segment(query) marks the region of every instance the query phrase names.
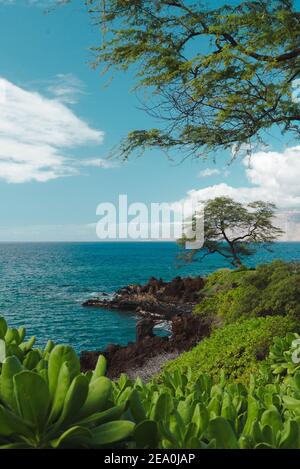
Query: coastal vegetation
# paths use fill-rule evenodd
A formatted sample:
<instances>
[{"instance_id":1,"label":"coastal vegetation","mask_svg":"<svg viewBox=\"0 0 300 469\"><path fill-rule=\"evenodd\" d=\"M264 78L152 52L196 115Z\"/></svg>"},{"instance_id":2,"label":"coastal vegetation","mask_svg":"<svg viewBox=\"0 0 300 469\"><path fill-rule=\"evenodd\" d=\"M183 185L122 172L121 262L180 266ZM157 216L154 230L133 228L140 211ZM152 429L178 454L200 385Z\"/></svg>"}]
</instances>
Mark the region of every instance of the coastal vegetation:
<instances>
[{"instance_id":1,"label":"coastal vegetation","mask_svg":"<svg viewBox=\"0 0 300 469\"><path fill-rule=\"evenodd\" d=\"M300 294L299 290L300 272L300 263L277 260L270 263L259 265L254 269L244 269L232 270L222 269L211 274L206 279L204 287L201 291L201 300L195 308L195 312L205 317L209 317L217 324L229 323L242 318L258 317L272 315L289 316L299 318L300 312Z\"/></svg>"},{"instance_id":2,"label":"coastal vegetation","mask_svg":"<svg viewBox=\"0 0 300 469\"><path fill-rule=\"evenodd\" d=\"M211 316L213 309L225 311L223 296L240 288L239 298L250 284L256 286L257 307L249 306L249 314L244 310L234 315L217 315L211 335L203 340L190 351L167 363L161 373L145 384L139 376L133 380L123 374L114 382L106 377L106 359L100 355L94 370L81 371L79 359L73 349L66 345L56 345L49 340L44 349L36 347L34 337L25 341L26 330L9 328L2 317L0 322L0 448L182 448L186 449L225 448L300 448L300 366L298 362L300 325L298 315L293 312L293 294L288 302L274 303L283 310L280 316L277 309L263 309L265 290L273 289L279 280L291 277L291 285L297 285L299 266L277 261L252 270L243 269L234 271L222 270L207 277L196 313ZM207 308L206 301L215 295L217 299L214 307ZM202 302L206 309L201 309Z\"/></svg>"},{"instance_id":3,"label":"coastal vegetation","mask_svg":"<svg viewBox=\"0 0 300 469\"><path fill-rule=\"evenodd\" d=\"M289 317L271 316L255 318L237 321L224 327L217 328L210 336L202 341L190 351L184 353L174 360L166 364L164 369L171 373L180 368L189 367L191 371L191 378L195 380L203 373L207 373L214 378L217 378L222 372L227 381L248 383L252 374L257 374L259 370L261 362L266 359L269 349L274 337L279 336L285 336L288 332L299 331L300 325L296 320Z\"/></svg>"},{"instance_id":4,"label":"coastal vegetation","mask_svg":"<svg viewBox=\"0 0 300 469\"><path fill-rule=\"evenodd\" d=\"M106 361L101 355L94 370L86 373L80 373L78 357L71 347L60 345L54 346L44 354L44 360L31 369L26 366L24 357L20 359L10 353L8 345L15 342L2 319L1 341L2 351L0 383L0 448L97 448L102 447L145 448L183 448L187 449L224 448L300 448L299 418L300 400L300 373L297 367L292 370L286 364L295 348L294 342L299 336L290 334L284 339L275 339L267 360L258 372L250 376L249 383L244 384L226 379L224 372L213 377L205 373L200 373L195 377L191 368L164 371L158 380L144 384L139 377L133 382L124 374L115 383L105 377ZM269 318L269 326L273 323L282 318ZM293 325L286 322L287 328Z\"/></svg>"},{"instance_id":5,"label":"coastal vegetation","mask_svg":"<svg viewBox=\"0 0 300 469\"><path fill-rule=\"evenodd\" d=\"M144 340L152 352L153 344L172 344L161 348L166 356L189 349L170 361L148 382L122 374L113 381L106 376L107 360L96 351L92 358L97 358L94 369L84 368L72 347L48 341L44 348L35 347L35 337L26 340L25 328L9 328L4 318L0 318L0 449L36 448L137 448L190 449L223 448L227 449L300 448L300 269L299 264L277 261L251 269L244 266L245 259L254 253L257 245L267 247L281 235L282 231L272 223L276 207L263 200L244 205L226 197L218 197L205 203L204 248L190 251L187 259L192 260L216 253L226 259L235 270L222 269L203 279L175 279L170 284L154 279L144 289L138 285L118 293L117 299L87 300L85 306L125 306L127 310L143 305L140 315L151 314L140 326L136 344L130 344L132 355ZM143 95L152 98L144 100L144 110L164 125L156 128L132 130L120 143L117 153L126 160L133 152L156 148L185 157L206 157L214 151L231 150L232 160L242 152L248 162L256 143L263 144L263 133L276 126L298 139L300 134L299 98L295 94L296 79L299 75L299 14L292 0L260 0L208 6L182 0L133 1L123 0L88 1L92 20L102 28L102 41L93 48L96 67L100 66L103 72L115 69L126 71L133 66ZM172 319L173 339L157 338L153 335L153 318ZM111 346L110 351L123 353L122 347ZM127 362L131 356L127 348Z\"/></svg>"},{"instance_id":6,"label":"coastal vegetation","mask_svg":"<svg viewBox=\"0 0 300 469\"><path fill-rule=\"evenodd\" d=\"M242 267L244 259L254 254L259 246L270 250L271 244L284 232L273 224L273 219L275 214L276 206L270 203L261 201L257 201L246 204L239 203L228 197L217 197L206 201L203 205L203 245L199 248L187 250L182 252L180 257L187 261L197 260L198 261L204 260L209 254L217 254L221 256L230 264L235 267ZM187 233L179 240L179 244L183 245L188 241L195 241L195 236L197 219L202 215L196 212L193 217L192 223L187 226Z\"/></svg>"}]
</instances>

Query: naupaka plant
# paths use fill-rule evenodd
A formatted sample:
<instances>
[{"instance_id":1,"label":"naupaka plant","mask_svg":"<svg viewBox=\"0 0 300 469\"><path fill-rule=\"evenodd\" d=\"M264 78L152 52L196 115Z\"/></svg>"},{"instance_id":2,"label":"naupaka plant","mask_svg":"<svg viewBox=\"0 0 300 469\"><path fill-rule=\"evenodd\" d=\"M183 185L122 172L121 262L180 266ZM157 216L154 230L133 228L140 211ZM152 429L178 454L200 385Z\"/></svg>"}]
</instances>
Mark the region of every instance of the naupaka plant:
<instances>
[{"instance_id":1,"label":"naupaka plant","mask_svg":"<svg viewBox=\"0 0 300 469\"><path fill-rule=\"evenodd\" d=\"M85 375L80 372L79 360L74 350L69 346L57 345L50 352L46 367L42 366L40 369L28 370L15 355L4 359L0 379L0 448L94 448L105 447L112 444L117 445L130 437L136 424L121 418L126 409L127 401L115 406L112 397L112 382L104 376L106 366L104 357L100 357L94 371Z\"/></svg>"}]
</instances>

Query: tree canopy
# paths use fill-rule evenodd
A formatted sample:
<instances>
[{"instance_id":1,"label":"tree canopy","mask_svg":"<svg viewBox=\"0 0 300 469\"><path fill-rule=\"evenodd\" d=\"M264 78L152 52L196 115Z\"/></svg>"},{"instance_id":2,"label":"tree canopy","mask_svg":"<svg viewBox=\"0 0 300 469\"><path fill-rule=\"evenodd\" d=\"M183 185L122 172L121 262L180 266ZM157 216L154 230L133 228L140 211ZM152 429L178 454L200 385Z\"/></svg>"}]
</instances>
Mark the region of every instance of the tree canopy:
<instances>
[{"instance_id":1,"label":"tree canopy","mask_svg":"<svg viewBox=\"0 0 300 469\"><path fill-rule=\"evenodd\" d=\"M294 0L270 0L218 2L209 2L210 8L199 1L186 0L89 0L91 13L96 23L102 26L102 43L93 48L96 56L95 63L105 69L126 70L133 65L138 79L137 86L149 89L149 98L144 102L145 110L161 120L160 128L136 129L129 133L122 143L120 148L122 156L126 158L135 150L142 150L149 147L157 147L168 150L177 148L189 155L200 156L219 149L250 147L254 141L263 139L263 133L276 124L284 132L288 131L300 138L300 105L295 88L300 71L300 12Z\"/></svg>"},{"instance_id":2,"label":"tree canopy","mask_svg":"<svg viewBox=\"0 0 300 469\"><path fill-rule=\"evenodd\" d=\"M207 255L216 253L224 257L232 265L240 268L243 264L243 258L254 254L258 245L268 248L284 231L272 224L275 208L274 204L261 201L257 201L244 205L235 201L228 197L217 197L207 201L204 205L204 245L199 249L194 249L190 251L185 251L181 256L184 260L189 261L197 259L200 260L204 259ZM178 243L182 245L188 240L194 240L187 233Z\"/></svg>"}]
</instances>

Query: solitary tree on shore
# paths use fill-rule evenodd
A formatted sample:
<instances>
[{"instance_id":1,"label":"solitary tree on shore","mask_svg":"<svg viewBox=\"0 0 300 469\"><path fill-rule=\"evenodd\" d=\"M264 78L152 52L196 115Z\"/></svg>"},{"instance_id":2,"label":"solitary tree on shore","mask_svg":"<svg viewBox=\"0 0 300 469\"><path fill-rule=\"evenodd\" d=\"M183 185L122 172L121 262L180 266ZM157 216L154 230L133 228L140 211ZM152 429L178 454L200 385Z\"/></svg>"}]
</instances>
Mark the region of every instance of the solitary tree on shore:
<instances>
[{"instance_id":1,"label":"solitary tree on shore","mask_svg":"<svg viewBox=\"0 0 300 469\"><path fill-rule=\"evenodd\" d=\"M186 250L179 256L186 261L202 260L208 255L216 253L224 257L232 265L240 268L243 264L243 258L254 254L258 246L262 246L268 248L283 232L281 229L273 225L272 221L276 207L274 204L261 201L256 201L246 205L236 202L232 199L227 197L219 197L207 201L204 205L204 243L202 249ZM193 237L189 237L188 233L178 241L182 245L188 240L193 242Z\"/></svg>"},{"instance_id":2,"label":"solitary tree on shore","mask_svg":"<svg viewBox=\"0 0 300 469\"><path fill-rule=\"evenodd\" d=\"M124 71L132 65L137 77L137 86L149 91L147 100L143 100L145 110L159 120L162 125L158 128L132 130L124 140L118 150L125 159L135 150L155 147L164 150L176 149L185 154L195 156L207 155L210 151L233 148L236 155L241 147L250 151L255 141L262 141L263 133L275 124L284 132L289 131L298 139L300 135L300 71L300 18L299 3L294 0L264 0L232 2L205 2L185 0L89 0L90 11L94 21L102 27L102 41L93 48L95 55L95 64L104 71L112 69Z\"/></svg>"}]
</instances>

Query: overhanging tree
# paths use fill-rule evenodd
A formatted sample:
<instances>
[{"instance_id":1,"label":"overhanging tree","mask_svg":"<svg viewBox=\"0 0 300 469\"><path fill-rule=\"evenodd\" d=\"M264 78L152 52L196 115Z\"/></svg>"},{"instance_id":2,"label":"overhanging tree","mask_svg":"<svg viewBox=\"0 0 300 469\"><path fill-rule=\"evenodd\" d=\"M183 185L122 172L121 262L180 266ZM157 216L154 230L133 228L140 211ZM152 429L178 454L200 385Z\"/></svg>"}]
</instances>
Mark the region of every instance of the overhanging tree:
<instances>
[{"instance_id":1,"label":"overhanging tree","mask_svg":"<svg viewBox=\"0 0 300 469\"><path fill-rule=\"evenodd\" d=\"M181 256L185 261L202 260L207 256L216 253L222 256L232 265L240 268L243 264L243 258L252 255L256 252L258 245L270 249L270 245L284 232L273 224L273 220L276 207L273 204L261 201L257 201L244 205L235 201L228 197L219 197L207 201L204 205L204 243L202 249L185 250ZM179 240L179 244L184 245L187 240L194 241L193 237L187 233L183 238Z\"/></svg>"},{"instance_id":2,"label":"overhanging tree","mask_svg":"<svg viewBox=\"0 0 300 469\"><path fill-rule=\"evenodd\" d=\"M290 131L299 139L300 133L300 107L296 89L300 68L300 11L295 0L263 0L225 3L220 1L218 7L205 7L199 1L183 0L89 0L93 17L96 23L102 25L102 44L93 48L96 55L95 64L107 69L115 68L125 70L134 64L139 86L149 89L152 98L145 103L146 111L162 120L161 128L133 130L122 143L120 150L123 157L127 158L131 152L151 147L166 149L178 148L190 155L198 156L217 149L238 148L246 146L248 150L256 139L263 139L263 132L277 124L283 132Z\"/></svg>"}]
</instances>

